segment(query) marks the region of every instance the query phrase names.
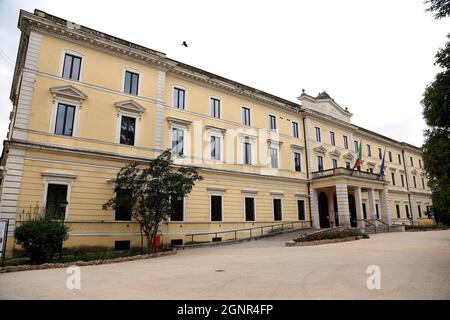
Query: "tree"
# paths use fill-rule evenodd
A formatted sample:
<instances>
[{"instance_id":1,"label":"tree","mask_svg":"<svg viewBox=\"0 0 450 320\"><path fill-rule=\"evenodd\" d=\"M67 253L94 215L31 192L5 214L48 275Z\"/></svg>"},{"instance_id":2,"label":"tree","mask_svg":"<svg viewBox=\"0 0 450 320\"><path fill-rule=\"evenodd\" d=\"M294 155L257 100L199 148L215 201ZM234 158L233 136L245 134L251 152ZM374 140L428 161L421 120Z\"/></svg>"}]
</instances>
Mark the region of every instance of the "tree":
<instances>
[{"instance_id":1,"label":"tree","mask_svg":"<svg viewBox=\"0 0 450 320\"><path fill-rule=\"evenodd\" d=\"M171 200L177 197L183 197L190 193L196 181L204 179L197 172L196 168L186 167L174 168L170 150L166 150L156 158L149 161L148 167L141 167L136 163L127 165L120 170L117 175L114 188L116 196L103 205L104 210L110 208L115 209L121 206L128 206L134 219L139 225L142 238L145 236L147 245L146 250L147 254L151 252L152 245L152 241L157 234L160 223L169 219L171 211ZM127 196L116 197L119 192ZM144 251L143 241L141 241L142 249ZM121 192L125 190L129 192Z\"/></svg>"},{"instance_id":2,"label":"tree","mask_svg":"<svg viewBox=\"0 0 450 320\"><path fill-rule=\"evenodd\" d=\"M423 154L424 164L429 183L430 188L432 192L433 208L433 212L437 221L450 225L450 39L446 44L444 48L440 49L436 55L436 60L435 65L440 66L443 70L437 74L434 81L426 87L422 102L424 119L429 127L425 132L425 141L423 147ZM430 5L426 11L435 12L435 18L438 19L446 17L450 15L450 0L428 0L424 2Z\"/></svg>"},{"instance_id":3,"label":"tree","mask_svg":"<svg viewBox=\"0 0 450 320\"><path fill-rule=\"evenodd\" d=\"M435 16L434 14L435 19L439 19L444 18L450 15L450 0L427 0L424 2L430 6L425 10L429 12L434 12Z\"/></svg>"}]
</instances>

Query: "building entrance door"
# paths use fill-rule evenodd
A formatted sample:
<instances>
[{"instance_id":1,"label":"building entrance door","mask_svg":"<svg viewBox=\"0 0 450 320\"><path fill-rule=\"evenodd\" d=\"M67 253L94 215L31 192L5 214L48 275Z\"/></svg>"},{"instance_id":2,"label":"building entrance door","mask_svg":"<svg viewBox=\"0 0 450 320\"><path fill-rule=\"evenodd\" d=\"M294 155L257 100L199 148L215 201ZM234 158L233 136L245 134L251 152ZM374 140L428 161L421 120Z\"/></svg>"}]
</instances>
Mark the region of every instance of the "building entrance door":
<instances>
[{"instance_id":1,"label":"building entrance door","mask_svg":"<svg viewBox=\"0 0 450 320\"><path fill-rule=\"evenodd\" d=\"M328 211L328 200L327 195L323 192L321 192L318 197L319 203L319 214L320 224L320 228L328 228L330 227Z\"/></svg>"}]
</instances>

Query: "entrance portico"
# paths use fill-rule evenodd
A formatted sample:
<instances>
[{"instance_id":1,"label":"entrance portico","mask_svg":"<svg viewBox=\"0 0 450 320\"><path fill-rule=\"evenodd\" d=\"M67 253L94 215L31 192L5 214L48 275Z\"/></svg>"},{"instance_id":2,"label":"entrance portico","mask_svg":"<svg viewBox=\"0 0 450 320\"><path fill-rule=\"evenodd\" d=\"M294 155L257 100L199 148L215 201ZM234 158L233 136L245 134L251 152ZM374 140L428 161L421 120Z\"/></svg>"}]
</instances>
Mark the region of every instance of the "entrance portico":
<instances>
[{"instance_id":1,"label":"entrance portico","mask_svg":"<svg viewBox=\"0 0 450 320\"><path fill-rule=\"evenodd\" d=\"M337 168L328 170L315 172L312 173L311 193L312 205L312 218L314 228L325 228L338 226L353 227L364 227L360 220L365 218L363 212L362 192L367 193L368 197L368 207L367 218L372 219L380 219L386 224L391 225L391 217L389 212L387 182L384 178L377 174L342 168ZM376 207L376 193L378 193L379 203L379 211L377 215Z\"/></svg>"}]
</instances>

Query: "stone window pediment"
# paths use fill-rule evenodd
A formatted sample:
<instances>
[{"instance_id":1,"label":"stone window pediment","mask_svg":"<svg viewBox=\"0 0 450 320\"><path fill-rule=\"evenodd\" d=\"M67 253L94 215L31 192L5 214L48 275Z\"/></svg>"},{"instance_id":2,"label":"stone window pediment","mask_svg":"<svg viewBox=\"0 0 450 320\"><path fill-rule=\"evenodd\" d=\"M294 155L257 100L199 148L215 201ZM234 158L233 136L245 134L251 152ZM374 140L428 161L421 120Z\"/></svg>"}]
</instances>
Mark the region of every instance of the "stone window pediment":
<instances>
[{"instance_id":1,"label":"stone window pediment","mask_svg":"<svg viewBox=\"0 0 450 320\"><path fill-rule=\"evenodd\" d=\"M318 153L325 153L327 152L327 148L326 150L323 146L317 146L319 147L315 147L313 150Z\"/></svg>"},{"instance_id":2,"label":"stone window pediment","mask_svg":"<svg viewBox=\"0 0 450 320\"><path fill-rule=\"evenodd\" d=\"M174 117L167 117L167 119L171 126L172 125L176 125L186 127L190 126L192 123L192 121L180 118Z\"/></svg>"},{"instance_id":3,"label":"stone window pediment","mask_svg":"<svg viewBox=\"0 0 450 320\"><path fill-rule=\"evenodd\" d=\"M304 150L304 147L300 145L295 144L291 144L291 149L296 150Z\"/></svg>"},{"instance_id":4,"label":"stone window pediment","mask_svg":"<svg viewBox=\"0 0 450 320\"><path fill-rule=\"evenodd\" d=\"M146 109L142 106L133 100L127 100L125 101L117 102L113 105L117 108L117 112L118 116L120 112L121 111L129 112L137 114L141 117L142 113L146 111Z\"/></svg>"},{"instance_id":5,"label":"stone window pediment","mask_svg":"<svg viewBox=\"0 0 450 320\"><path fill-rule=\"evenodd\" d=\"M345 154L344 157L344 158L348 160L352 160L354 159L354 155L353 154L349 152L350 153Z\"/></svg>"},{"instance_id":6,"label":"stone window pediment","mask_svg":"<svg viewBox=\"0 0 450 320\"><path fill-rule=\"evenodd\" d=\"M335 149L333 151L332 149L329 153L329 154L338 158L341 156L341 152L338 151L340 150Z\"/></svg>"},{"instance_id":7,"label":"stone window pediment","mask_svg":"<svg viewBox=\"0 0 450 320\"><path fill-rule=\"evenodd\" d=\"M86 100L88 96L78 89L71 85L68 85L64 86L54 87L49 89L52 95L54 100L59 97L59 98L63 98L69 100L75 101L80 105Z\"/></svg>"}]
</instances>

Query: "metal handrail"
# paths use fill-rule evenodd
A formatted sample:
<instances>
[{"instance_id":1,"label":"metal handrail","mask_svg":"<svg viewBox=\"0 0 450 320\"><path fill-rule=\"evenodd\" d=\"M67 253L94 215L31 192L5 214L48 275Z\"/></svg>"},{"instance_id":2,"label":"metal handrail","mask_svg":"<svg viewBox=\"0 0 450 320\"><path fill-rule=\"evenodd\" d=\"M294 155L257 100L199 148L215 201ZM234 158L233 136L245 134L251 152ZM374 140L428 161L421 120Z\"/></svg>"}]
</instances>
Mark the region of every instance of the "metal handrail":
<instances>
[{"instance_id":1,"label":"metal handrail","mask_svg":"<svg viewBox=\"0 0 450 320\"><path fill-rule=\"evenodd\" d=\"M357 219L355 220L356 222L361 221L367 223L374 227L374 232L377 233L377 225L374 223L370 221L374 221L374 220L376 221L377 219Z\"/></svg>"},{"instance_id":2,"label":"metal handrail","mask_svg":"<svg viewBox=\"0 0 450 320\"><path fill-rule=\"evenodd\" d=\"M275 227L281 226L281 230L284 230L284 225L291 225L291 229L293 230L295 224L300 224L302 229L305 224L309 224L310 228L312 225L311 221L298 221L296 222L291 222L275 224L270 225L247 228L229 230L217 231L204 232L194 233L185 234L186 237L191 237L191 242L194 243L194 236L200 236L215 235L215 239L220 234L230 233L234 233L234 239L237 240L237 236L238 232L249 231L250 235L249 239L253 239L253 235L252 231L257 229L261 231L260 236L264 236L264 229L271 228L271 232L275 231Z\"/></svg>"}]
</instances>

